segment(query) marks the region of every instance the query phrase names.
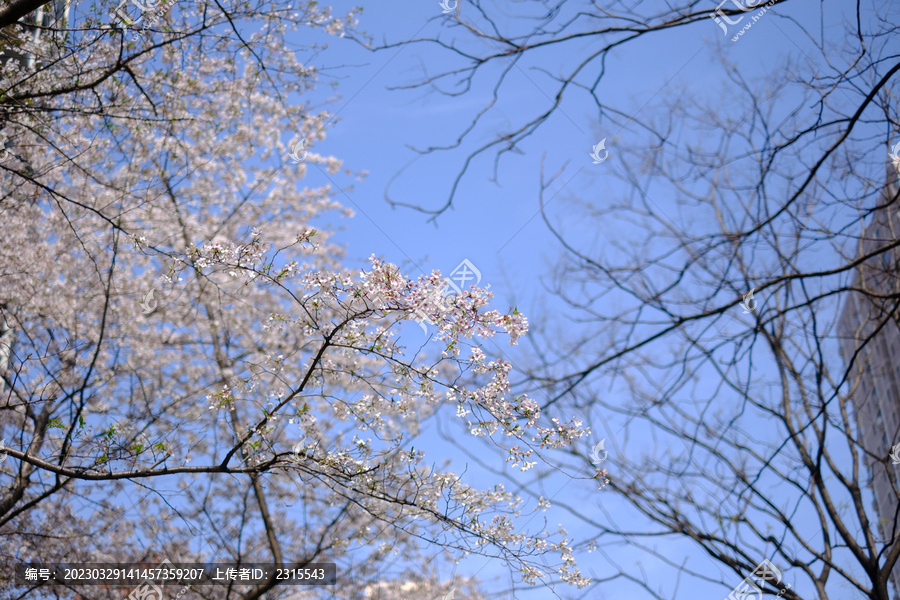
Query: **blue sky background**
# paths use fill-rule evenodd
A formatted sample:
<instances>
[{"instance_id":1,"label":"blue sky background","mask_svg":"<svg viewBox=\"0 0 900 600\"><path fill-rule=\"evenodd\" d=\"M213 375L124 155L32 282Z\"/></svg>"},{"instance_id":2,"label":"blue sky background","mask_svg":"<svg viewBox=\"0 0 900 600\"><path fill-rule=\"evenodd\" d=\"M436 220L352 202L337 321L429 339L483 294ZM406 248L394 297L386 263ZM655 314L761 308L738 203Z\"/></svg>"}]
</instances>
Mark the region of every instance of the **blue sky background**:
<instances>
[{"instance_id":1,"label":"blue sky background","mask_svg":"<svg viewBox=\"0 0 900 600\"><path fill-rule=\"evenodd\" d=\"M369 171L368 178L337 198L357 213L355 218L336 222L342 228L335 239L347 246L349 266L365 266L371 253L401 266L410 278L437 268L446 275L464 259L470 260L482 273L481 287L490 284L498 311L516 305L531 321L565 324L561 304L541 286L562 251L538 216L538 169L543 155L548 178L568 161L568 167L548 193L548 213L585 249L606 245L609 234L583 224L568 202L574 197L600 205L629 191L614 174L617 155L630 145L629 131L601 116L585 92L571 89L559 111L520 147L525 154L505 154L500 163L497 183L491 182L494 153L476 159L461 182L453 207L430 224L428 215L406 208L392 208L383 197L389 185L394 200L435 208L444 203L469 151L498 133L549 106L557 87L547 76L529 69L537 64L525 62L510 72L498 105L461 148L419 157L412 149L452 143L489 99L494 79L481 74L470 92L455 98L420 90L391 91L386 88L417 82L425 70L434 75L460 64L428 44L370 53L351 40L322 37L329 49L301 59L322 69L322 81L313 98L322 103L334 94L326 84L332 77L342 99L327 107L339 117L313 151L343 159L345 168ZM774 7L734 44L710 19L630 43L611 54L600 90L602 101L648 119L669 94L688 89L699 101L723 97L722 116L729 113L721 91L731 85L723 76L721 59L735 66L749 82L767 76L790 55L802 61L819 54L793 24L792 19L818 34L820 22L825 39L839 43L854 7L850 2L837 3L822 17L823 3L806 2ZM454 37L437 1L365 3L358 27L380 41L398 42L414 37ZM643 557L642 570L653 586L671 592L676 586L675 571L659 562L647 563L647 555L622 546L600 548L599 552L577 556L584 574L603 575L610 559L639 576L636 560ZM562 477L550 481L544 494L580 503L586 512L605 511L623 525L632 516L617 497L593 490L591 481L571 482ZM467 482L487 488L497 482L463 457L458 447L442 441L432 427L422 435L429 457L451 459L458 473L467 468ZM655 544L660 554L718 578L723 568L685 541L660 540ZM639 452L643 443L640 429L630 431L628 450L616 436L620 425L606 421L603 415L584 416L595 433L588 442L606 438L613 473L616 452ZM596 45L594 39L541 53L539 64L553 74L566 70ZM485 579L491 592L508 589L508 575L502 564L476 558L462 561L458 571ZM561 597L630 598L637 591L628 582L614 581L581 594L565 585L556 588ZM729 593L719 584L680 584L676 598L721 598ZM526 343L512 349L500 335L496 345L514 365L525 358ZM310 187L330 181L341 186L345 178L328 178L313 166L307 173ZM605 137L609 160L592 165L591 147ZM680 209L663 196L651 198L664 214L675 217ZM414 325L403 331L411 345L425 340L420 330ZM568 524L565 511L551 511L547 525ZM516 594L518 598L551 598L546 589ZM336 15L358 3L332 2ZM309 44L311 31L300 31L297 46ZM640 232L620 232L623 238ZM787 582L795 581L784 568ZM687 138L696 132L677 132ZM539 527L539 517L529 527Z\"/></svg>"}]
</instances>

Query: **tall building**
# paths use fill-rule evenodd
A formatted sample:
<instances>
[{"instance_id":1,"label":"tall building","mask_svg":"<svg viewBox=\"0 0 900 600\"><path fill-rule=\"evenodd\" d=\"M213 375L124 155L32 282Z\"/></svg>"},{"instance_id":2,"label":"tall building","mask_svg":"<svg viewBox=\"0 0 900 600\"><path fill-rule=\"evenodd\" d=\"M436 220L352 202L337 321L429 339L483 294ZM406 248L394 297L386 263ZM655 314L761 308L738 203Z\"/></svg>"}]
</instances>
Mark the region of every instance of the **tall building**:
<instances>
[{"instance_id":1,"label":"tall building","mask_svg":"<svg viewBox=\"0 0 900 600\"><path fill-rule=\"evenodd\" d=\"M35 44L50 35L61 36L69 25L70 0L53 0L18 20L23 27L23 31L17 31L12 26L0 31L0 62L4 65L10 60L17 61L21 67L31 71L41 67L43 61L34 51ZM0 404L8 402L4 378L8 373L15 336L15 331L7 321L3 312L4 306L0 305ZM9 155L6 148L11 147L12 143L3 132L6 124L0 116L0 160L5 160ZM5 196L4 186L0 182L0 198ZM56 52L51 50L51 56L55 56Z\"/></svg>"},{"instance_id":2,"label":"tall building","mask_svg":"<svg viewBox=\"0 0 900 600\"><path fill-rule=\"evenodd\" d=\"M15 60L30 71L40 67L42 62L41 57L37 56L34 50L38 42L51 36L62 36L69 23L70 0L52 0L31 13L17 21L24 26L24 32L15 33L12 27L0 31L0 60L4 64L10 60Z\"/></svg>"},{"instance_id":3,"label":"tall building","mask_svg":"<svg viewBox=\"0 0 900 600\"><path fill-rule=\"evenodd\" d=\"M854 365L847 377L851 386L856 386L851 396L855 414L860 447L870 454L866 459L881 535L886 540L897 539L900 544L900 516L897 493L893 489L888 473L892 470L895 482L900 486L900 466L889 459L893 446L900 443L900 322L895 299L878 300L860 292L850 292L847 297L838 325L841 352L845 365ZM900 201L897 184L898 176L896 167L889 163L887 180L869 224L864 226L858 251L863 255L875 252L886 244L900 239ZM897 294L900 289L900 251L894 248L868 259L857 268L853 285L873 294ZM900 593L900 560L891 573L896 599Z\"/></svg>"},{"instance_id":4,"label":"tall building","mask_svg":"<svg viewBox=\"0 0 900 600\"><path fill-rule=\"evenodd\" d=\"M70 25L69 14L71 0L53 0L18 20L21 27L8 27L0 30L0 62L4 67L11 61L17 62L26 73L30 73L42 67L46 61L58 58L67 29ZM15 144L8 137L7 121L8 115L3 109L0 113L0 162L10 157L10 150ZM39 44L43 40L53 40L58 43ZM0 186L0 197L4 191Z\"/></svg>"}]
</instances>

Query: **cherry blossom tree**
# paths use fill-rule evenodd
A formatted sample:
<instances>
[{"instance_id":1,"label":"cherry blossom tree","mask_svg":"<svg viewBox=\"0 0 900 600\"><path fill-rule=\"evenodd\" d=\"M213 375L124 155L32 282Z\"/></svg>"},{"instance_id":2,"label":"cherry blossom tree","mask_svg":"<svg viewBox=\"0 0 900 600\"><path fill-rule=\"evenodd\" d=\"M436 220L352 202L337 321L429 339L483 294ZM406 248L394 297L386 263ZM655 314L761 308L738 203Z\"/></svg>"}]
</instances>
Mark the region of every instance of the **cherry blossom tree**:
<instances>
[{"instance_id":1,"label":"cherry blossom tree","mask_svg":"<svg viewBox=\"0 0 900 600\"><path fill-rule=\"evenodd\" d=\"M13 148L3 161L0 208L0 344L3 348L0 436L5 458L0 467L0 571L11 574L22 562L224 562L301 566L315 562L336 562L340 585L327 590L335 598L401 598L406 583L427 594L474 588L471 580L440 580L434 561L474 554L495 558L531 584L554 578L583 587L566 531L528 524L517 517L546 510L546 501L528 503L501 485L480 490L418 447L417 435L441 409L457 416L460 434L490 440L521 471L536 465L536 450L566 447L586 432L577 419L547 419L527 394L510 394L508 361L487 359L478 342L501 334L513 345L529 328L523 314L488 309L492 293L474 288L444 299L440 272L412 279L374 255L364 270L345 269L343 250L329 239L329 219L353 215L336 200L339 178L352 176L339 159L315 152L334 120L330 112L300 102L318 80L318 72L288 52L288 33L302 26L338 35L354 24L354 12L340 18L313 2L268 4L179 4L166 14L163 28L140 38L100 25L103 15L92 14L57 38L45 38L30 51L47 56L33 72L12 60L2 67L4 131ZM268 581L262 585L188 589L186 597L314 598L320 591ZM16 581L16 597L122 598L121 588L98 586L52 587ZM413 352L400 343L398 331L423 313L438 327L439 353ZM287 160L302 140L307 151L303 159ZM313 174L325 183L311 188Z\"/></svg>"}]
</instances>

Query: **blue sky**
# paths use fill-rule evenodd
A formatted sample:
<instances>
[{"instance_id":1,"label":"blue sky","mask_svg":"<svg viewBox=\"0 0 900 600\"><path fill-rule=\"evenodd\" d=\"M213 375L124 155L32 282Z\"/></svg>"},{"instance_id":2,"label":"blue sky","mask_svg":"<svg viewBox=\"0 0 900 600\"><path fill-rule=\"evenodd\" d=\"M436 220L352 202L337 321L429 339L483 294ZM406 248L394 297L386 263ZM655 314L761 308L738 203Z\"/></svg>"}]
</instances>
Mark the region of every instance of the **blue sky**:
<instances>
[{"instance_id":1,"label":"blue sky","mask_svg":"<svg viewBox=\"0 0 900 600\"><path fill-rule=\"evenodd\" d=\"M336 240L346 244L350 265L363 266L371 253L402 266L411 278L437 267L446 275L465 258L482 272L481 286L491 284L496 308L502 311L515 304L533 322L545 319L558 324L563 316L560 305L540 284L556 264L561 250L538 215L538 169L543 156L548 178L568 161L566 170L548 193L550 219L565 225L570 236L588 249L608 244L610 235L630 236L637 232L603 232L581 224L568 202L573 197L599 204L627 193L623 182L613 175L617 155L629 145L630 130L601 117L584 92L572 91L558 113L520 146L524 154L505 154L500 163L497 183L492 182L493 153L477 158L461 182L453 207L430 224L427 215L405 208L392 208L383 197L389 185L394 200L433 208L443 204L469 150L548 105L555 91L552 80L524 65L511 71L497 108L461 149L420 156L408 148L451 144L490 97L491 77L479 77L470 92L455 98L421 90L390 91L386 88L417 82L425 69L433 75L455 65L431 46L417 45L372 54L349 40L329 39L329 48L310 61L323 69L323 82L333 76L342 99L327 109L338 112L339 119L315 151L343 159L345 168L369 171L369 177L339 199L358 213L354 219L342 221ZM765 77L789 55L808 61L810 41L799 34L791 18L818 34L821 4L793 4L772 9L734 44L710 19L629 44L611 54L600 92L602 102L635 112L648 120L667 95L688 89L699 99L716 99L729 84L723 76L720 58L737 67L748 81ZM358 27L378 40L397 42L416 36L453 36L436 0L412 3L366 3ZM584 510L628 515L619 499L590 490L591 482L569 482L561 478L547 486L547 496L560 495L583 502ZM710 578L716 578L723 568L685 542L658 542L658 551L678 563L686 558L694 569L708 568ZM456 447L434 438L427 449L431 455L451 457L458 472L468 465L471 484L492 485L494 481L467 462ZM583 571L602 573L606 561L613 557L626 566L639 554L619 547L580 557ZM604 422L602 415L584 416L595 431L592 442L606 436L609 453L624 451L619 426ZM463 562L459 570L491 580L491 590L505 589L503 568L475 559ZM853 6L845 2L833 8L822 23L825 38L837 41L844 35L843 24ZM642 566L650 582L670 592L676 586L670 568L645 562ZM591 598L628 598L635 589L626 583L613 582L589 593ZM541 66L556 74L578 56L551 50L541 55ZM682 584L676 597L724 597L728 591L712 584L687 588ZM605 137L609 160L592 165L591 147ZM501 337L496 344L514 364L523 358L524 344L511 349ZM675 217L681 209L663 196L650 199L665 214ZM568 52L590 53L594 39L566 46ZM546 598L545 590L517 595L521 598ZM640 430L631 432L632 447L642 445ZM310 168L310 185L327 181ZM408 332L412 342L425 337L413 326ZM334 2L336 15L355 3ZM323 85L317 93L322 100L333 93ZM565 523L566 515L559 511L549 519Z\"/></svg>"}]
</instances>

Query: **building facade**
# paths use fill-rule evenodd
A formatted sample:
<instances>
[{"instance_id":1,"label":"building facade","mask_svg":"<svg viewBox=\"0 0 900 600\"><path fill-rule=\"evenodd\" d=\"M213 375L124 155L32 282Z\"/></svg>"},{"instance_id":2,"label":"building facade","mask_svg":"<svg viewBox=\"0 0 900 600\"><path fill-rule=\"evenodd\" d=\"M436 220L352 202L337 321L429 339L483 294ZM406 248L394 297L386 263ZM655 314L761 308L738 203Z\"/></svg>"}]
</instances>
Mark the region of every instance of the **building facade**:
<instances>
[{"instance_id":1,"label":"building facade","mask_svg":"<svg viewBox=\"0 0 900 600\"><path fill-rule=\"evenodd\" d=\"M18 61L20 65L30 71L40 68L44 57L38 56L36 49L40 41L51 36L62 36L69 24L70 0L54 0L18 20L25 30L15 33L12 26L0 32L0 43L2 47L0 51L0 60L5 64L10 60Z\"/></svg>"},{"instance_id":2,"label":"building facade","mask_svg":"<svg viewBox=\"0 0 900 600\"><path fill-rule=\"evenodd\" d=\"M878 299L861 292L850 292L847 296L838 325L841 352L845 366L851 367L848 377L856 419L860 452L865 451L869 477L868 483L873 493L880 533L885 540L895 539L900 544L900 513L898 509L898 494L894 486L900 486L900 466L891 459L892 448L900 442L900 324L896 299ZM889 163L887 182L878 200L878 208L873 212L870 223L864 227L858 256L876 252L887 244L900 239L900 201L897 183L898 175L895 167ZM897 294L900 289L900 250L893 248L871 258L859 266L854 278L854 286L876 295ZM900 560L891 572L896 598L900 595Z\"/></svg>"}]
</instances>

